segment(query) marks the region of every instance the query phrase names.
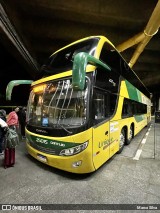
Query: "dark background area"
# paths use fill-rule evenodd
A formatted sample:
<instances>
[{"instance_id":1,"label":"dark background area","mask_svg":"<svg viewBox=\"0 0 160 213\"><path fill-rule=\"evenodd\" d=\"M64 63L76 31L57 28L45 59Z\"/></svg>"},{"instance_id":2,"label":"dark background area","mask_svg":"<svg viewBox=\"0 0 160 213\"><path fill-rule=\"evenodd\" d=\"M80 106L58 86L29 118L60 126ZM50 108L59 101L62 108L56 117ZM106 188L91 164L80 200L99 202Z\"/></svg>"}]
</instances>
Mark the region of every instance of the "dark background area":
<instances>
[{"instance_id":1,"label":"dark background area","mask_svg":"<svg viewBox=\"0 0 160 213\"><path fill-rule=\"evenodd\" d=\"M21 79L34 80L41 66L52 53L58 49L70 43L82 38L94 35L105 35L116 47L144 30L156 6L159 1L143 0L137 0L133 1L127 0L117 0L113 1L109 0L79 0L81 1L73 0L68 1L60 0L36 0L32 1L28 0L2 0L0 3L1 22L0 29L0 56L1 62L0 77L1 81L0 86L0 105L7 104L26 105L30 88L29 86L18 86L14 88L11 102L5 102L5 90L7 85L10 80L19 80ZM159 43L160 32L158 31L149 42L133 67L133 69L149 90L153 95L153 102L155 107L160 94L160 41ZM137 47L137 44L122 52L122 54L128 63Z\"/></svg>"},{"instance_id":2,"label":"dark background area","mask_svg":"<svg viewBox=\"0 0 160 213\"><path fill-rule=\"evenodd\" d=\"M12 95L12 100L10 101L6 101L5 99L6 87L9 81L13 80L30 79L31 77L28 72L26 72L23 66L14 58L12 54L9 53L5 47L1 44L0 45L0 50L1 66L0 71L1 69L1 75L3 74L4 77L2 78L1 76L0 89L0 106L7 105L22 105L26 106L29 95L30 89L30 85L23 85L14 87Z\"/></svg>"}]
</instances>

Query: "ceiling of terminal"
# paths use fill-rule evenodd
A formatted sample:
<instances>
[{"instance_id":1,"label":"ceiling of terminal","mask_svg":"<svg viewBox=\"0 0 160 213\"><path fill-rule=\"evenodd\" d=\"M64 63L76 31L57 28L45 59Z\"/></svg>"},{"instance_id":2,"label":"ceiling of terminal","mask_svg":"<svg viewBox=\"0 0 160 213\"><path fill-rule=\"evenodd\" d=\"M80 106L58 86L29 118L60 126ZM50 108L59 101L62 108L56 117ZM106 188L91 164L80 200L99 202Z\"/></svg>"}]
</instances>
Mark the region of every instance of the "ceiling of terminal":
<instances>
[{"instance_id":1,"label":"ceiling of terminal","mask_svg":"<svg viewBox=\"0 0 160 213\"><path fill-rule=\"evenodd\" d=\"M109 0L71 0L67 1L61 0L8 0L0 2L1 19L0 38L0 52L2 64L1 68L0 77L3 81L5 87L8 80L19 79L33 79L40 67L53 52L62 47L76 40L93 35L104 35L119 49L128 63L134 60L133 69L149 90L150 92L154 92L158 91L160 83L160 33L158 30L160 23L160 1L142 0L137 0L133 1L127 0L117 0L113 1Z\"/></svg>"}]
</instances>

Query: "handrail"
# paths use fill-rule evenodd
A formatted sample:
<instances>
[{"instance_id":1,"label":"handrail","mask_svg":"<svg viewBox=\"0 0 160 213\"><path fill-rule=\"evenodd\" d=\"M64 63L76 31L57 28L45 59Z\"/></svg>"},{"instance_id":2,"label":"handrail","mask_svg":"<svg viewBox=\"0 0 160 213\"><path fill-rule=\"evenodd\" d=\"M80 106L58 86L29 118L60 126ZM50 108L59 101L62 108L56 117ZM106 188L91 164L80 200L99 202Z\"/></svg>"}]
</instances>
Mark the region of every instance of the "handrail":
<instances>
[{"instance_id":1,"label":"handrail","mask_svg":"<svg viewBox=\"0 0 160 213\"><path fill-rule=\"evenodd\" d=\"M6 91L6 100L11 100L11 96L12 92L14 86L17 86L23 84L30 84L34 81L30 80L12 80L14 81L10 81L7 86Z\"/></svg>"}]
</instances>

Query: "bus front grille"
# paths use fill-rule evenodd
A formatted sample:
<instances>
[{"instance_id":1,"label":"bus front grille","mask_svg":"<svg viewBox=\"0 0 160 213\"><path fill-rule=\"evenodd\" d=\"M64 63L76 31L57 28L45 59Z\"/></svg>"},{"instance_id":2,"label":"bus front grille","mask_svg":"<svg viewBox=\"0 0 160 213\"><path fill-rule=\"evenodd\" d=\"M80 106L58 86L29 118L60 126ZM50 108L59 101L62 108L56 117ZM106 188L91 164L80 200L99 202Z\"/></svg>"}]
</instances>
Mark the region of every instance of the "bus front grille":
<instances>
[{"instance_id":1,"label":"bus front grille","mask_svg":"<svg viewBox=\"0 0 160 213\"><path fill-rule=\"evenodd\" d=\"M29 143L31 147L32 147L37 150L47 154L54 155L59 155L60 151L58 150L47 148L40 146L39 146L36 144L30 141Z\"/></svg>"}]
</instances>

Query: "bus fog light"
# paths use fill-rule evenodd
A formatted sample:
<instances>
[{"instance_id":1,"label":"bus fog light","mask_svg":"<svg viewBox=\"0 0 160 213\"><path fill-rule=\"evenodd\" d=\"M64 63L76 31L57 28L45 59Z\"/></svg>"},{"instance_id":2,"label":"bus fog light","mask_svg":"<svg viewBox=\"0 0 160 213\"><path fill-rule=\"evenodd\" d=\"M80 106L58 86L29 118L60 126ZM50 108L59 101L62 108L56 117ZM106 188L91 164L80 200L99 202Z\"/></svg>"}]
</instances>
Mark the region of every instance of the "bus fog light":
<instances>
[{"instance_id":1,"label":"bus fog light","mask_svg":"<svg viewBox=\"0 0 160 213\"><path fill-rule=\"evenodd\" d=\"M82 164L82 161L77 161L73 163L72 162L72 167L75 167L73 168L78 167Z\"/></svg>"}]
</instances>

